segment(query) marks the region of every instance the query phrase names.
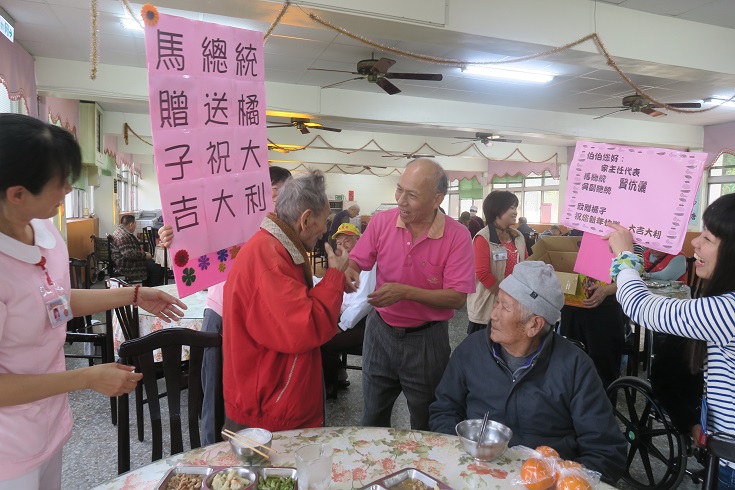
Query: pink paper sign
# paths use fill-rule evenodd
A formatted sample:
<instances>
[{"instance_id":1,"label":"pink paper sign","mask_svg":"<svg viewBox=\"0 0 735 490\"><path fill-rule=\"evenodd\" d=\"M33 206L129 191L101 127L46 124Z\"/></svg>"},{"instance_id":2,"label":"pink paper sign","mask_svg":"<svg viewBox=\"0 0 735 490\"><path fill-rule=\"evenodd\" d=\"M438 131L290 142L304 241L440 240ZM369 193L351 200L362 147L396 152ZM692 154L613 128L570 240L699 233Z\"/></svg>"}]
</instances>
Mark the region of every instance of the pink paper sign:
<instances>
[{"instance_id":1,"label":"pink paper sign","mask_svg":"<svg viewBox=\"0 0 735 490\"><path fill-rule=\"evenodd\" d=\"M578 142L569 168L565 201L561 222L565 226L603 236L613 230L604 224L607 220L624 225L630 229L636 242L648 247L674 255L681 250L695 197L702 176L706 153L691 153L659 148L621 146L589 142Z\"/></svg>"},{"instance_id":2,"label":"pink paper sign","mask_svg":"<svg viewBox=\"0 0 735 490\"><path fill-rule=\"evenodd\" d=\"M612 260L615 256L609 249L608 242L600 237L590 233L584 233L573 271L606 283L611 283L610 270Z\"/></svg>"},{"instance_id":3,"label":"pink paper sign","mask_svg":"<svg viewBox=\"0 0 735 490\"><path fill-rule=\"evenodd\" d=\"M265 214L273 210L268 166L265 121L265 101L263 35L259 32L161 14L156 26L146 26L145 33L150 107L155 162L165 223L173 226L175 237L171 252L173 270L179 296L184 297L224 280L240 248L258 228Z\"/></svg>"}]
</instances>

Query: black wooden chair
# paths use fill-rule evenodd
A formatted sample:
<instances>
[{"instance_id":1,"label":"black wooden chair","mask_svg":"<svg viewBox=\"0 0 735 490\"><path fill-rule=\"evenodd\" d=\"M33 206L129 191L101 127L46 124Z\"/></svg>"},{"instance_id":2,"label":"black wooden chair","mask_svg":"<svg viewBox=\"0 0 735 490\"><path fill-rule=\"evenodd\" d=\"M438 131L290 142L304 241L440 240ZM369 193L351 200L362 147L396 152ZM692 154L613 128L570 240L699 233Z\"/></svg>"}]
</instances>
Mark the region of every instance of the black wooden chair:
<instances>
[{"instance_id":1,"label":"black wooden chair","mask_svg":"<svg viewBox=\"0 0 735 490\"><path fill-rule=\"evenodd\" d=\"M311 259L312 271L316 271L316 267L317 263L321 265L325 269L328 267L327 262L327 256L325 246L324 244L327 242L327 238L328 232L321 236L317 241L313 250L311 254Z\"/></svg>"},{"instance_id":2,"label":"black wooden chair","mask_svg":"<svg viewBox=\"0 0 735 490\"><path fill-rule=\"evenodd\" d=\"M67 324L66 342L71 345L76 342L87 344L90 353L85 352L78 354L66 354L66 358L88 359L89 366L93 366L97 359L101 363L114 362L114 352L111 320L106 321L104 325L90 316L73 318ZM92 272L88 260L70 258L70 276L72 289L90 289ZM112 423L116 424L116 406L114 398L110 398Z\"/></svg>"},{"instance_id":3,"label":"black wooden chair","mask_svg":"<svg viewBox=\"0 0 735 490\"><path fill-rule=\"evenodd\" d=\"M717 432L711 435L707 442L707 450L709 458L703 483L703 490L712 490L718 488L718 481L719 463L721 459L726 461L735 462L735 435Z\"/></svg>"},{"instance_id":4,"label":"black wooden chair","mask_svg":"<svg viewBox=\"0 0 735 490\"><path fill-rule=\"evenodd\" d=\"M153 230L151 226L147 226L142 229L144 240L144 247L149 254L155 255L155 251L156 245L155 236Z\"/></svg>"},{"instance_id":5,"label":"black wooden chair","mask_svg":"<svg viewBox=\"0 0 735 490\"><path fill-rule=\"evenodd\" d=\"M202 400L201 377L201 366L204 347L221 348L222 342L221 336L215 332L199 332L194 330L181 328L173 328L156 331L143 337L124 342L119 349L121 361L136 367L136 371L143 374L142 381L147 397L152 428L152 462L163 458L162 417L159 399L161 395L158 385L158 368L154 358L154 350L161 349L163 359L162 363L165 381L169 415L169 425L171 441L171 455L184 452L181 413L181 392L188 387L187 405L188 409L186 418L189 432L190 448L200 447L199 424L199 414ZM118 397L118 472L123 473L130 469L129 403L127 394ZM184 346L189 346L189 362L186 370L182 371L181 355ZM225 421L217 421L218 427ZM221 400L221 385L220 392L217 398Z\"/></svg>"}]
</instances>

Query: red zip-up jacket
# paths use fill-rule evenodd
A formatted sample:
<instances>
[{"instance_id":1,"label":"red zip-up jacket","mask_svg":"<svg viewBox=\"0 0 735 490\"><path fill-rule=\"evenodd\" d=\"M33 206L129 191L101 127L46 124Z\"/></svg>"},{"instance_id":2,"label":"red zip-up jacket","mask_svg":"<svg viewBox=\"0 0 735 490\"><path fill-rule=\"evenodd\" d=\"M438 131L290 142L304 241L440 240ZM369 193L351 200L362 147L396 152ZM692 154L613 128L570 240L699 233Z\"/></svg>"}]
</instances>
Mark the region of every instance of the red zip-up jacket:
<instances>
[{"instance_id":1,"label":"red zip-up jacket","mask_svg":"<svg viewBox=\"0 0 735 490\"><path fill-rule=\"evenodd\" d=\"M262 228L245 244L235 260L224 287L223 324L223 389L227 417L240 424L276 431L323 426L323 391L320 346L336 335L344 284L344 274L336 269L328 269L323 279L313 289L308 289L301 264L293 262L303 260L283 232L272 225L269 232ZM266 219L262 226L273 223Z\"/></svg>"}]
</instances>

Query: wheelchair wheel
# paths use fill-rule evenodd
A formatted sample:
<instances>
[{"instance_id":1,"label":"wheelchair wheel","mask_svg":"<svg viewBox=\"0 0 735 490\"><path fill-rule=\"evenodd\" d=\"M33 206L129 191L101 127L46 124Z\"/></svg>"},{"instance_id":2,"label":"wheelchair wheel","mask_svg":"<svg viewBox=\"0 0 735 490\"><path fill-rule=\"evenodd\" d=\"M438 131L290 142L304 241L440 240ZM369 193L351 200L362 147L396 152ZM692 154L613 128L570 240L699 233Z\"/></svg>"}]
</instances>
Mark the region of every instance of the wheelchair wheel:
<instances>
[{"instance_id":1,"label":"wheelchair wheel","mask_svg":"<svg viewBox=\"0 0 735 490\"><path fill-rule=\"evenodd\" d=\"M91 284L95 284L98 280L98 265L96 260L96 256L93 251L86 257L89 263L89 267L90 279Z\"/></svg>"},{"instance_id":2,"label":"wheelchair wheel","mask_svg":"<svg viewBox=\"0 0 735 490\"><path fill-rule=\"evenodd\" d=\"M664 408L653 398L651 386L648 381L635 377L623 377L612 383L607 390L607 394L614 407L614 414L629 446L625 472L622 479L636 490L662 490L676 488L681 482L685 474L687 458L683 436L677 432Z\"/></svg>"}]
</instances>

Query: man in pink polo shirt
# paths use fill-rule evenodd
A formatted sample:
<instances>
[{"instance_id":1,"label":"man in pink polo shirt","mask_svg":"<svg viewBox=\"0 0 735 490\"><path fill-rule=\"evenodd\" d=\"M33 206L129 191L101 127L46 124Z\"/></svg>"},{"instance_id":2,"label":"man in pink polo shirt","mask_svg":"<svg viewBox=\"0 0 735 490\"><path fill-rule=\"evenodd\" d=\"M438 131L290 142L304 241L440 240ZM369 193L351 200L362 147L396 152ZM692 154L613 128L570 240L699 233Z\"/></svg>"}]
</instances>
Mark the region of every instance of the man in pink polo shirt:
<instances>
[{"instance_id":1,"label":"man in pink polo shirt","mask_svg":"<svg viewBox=\"0 0 735 490\"><path fill-rule=\"evenodd\" d=\"M396 189L397 208L375 214L362 237L350 254L351 280L361 270L369 270L377 263L376 291L369 295L369 303L375 308L368 316L363 348L363 383L364 401L362 425L390 427L391 410L398 396L402 390L407 398L412 430L428 430L429 407L450 355L448 320L454 316L454 310L464 306L467 294L475 291L473 250L470 237L465 227L437 210L447 192L448 180L443 168L433 160L417 159L407 165Z\"/></svg>"}]
</instances>

